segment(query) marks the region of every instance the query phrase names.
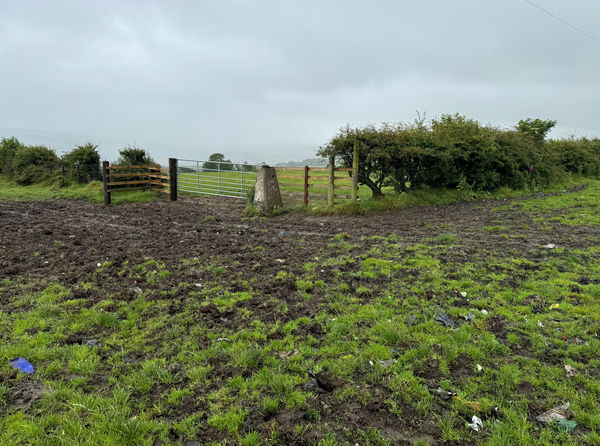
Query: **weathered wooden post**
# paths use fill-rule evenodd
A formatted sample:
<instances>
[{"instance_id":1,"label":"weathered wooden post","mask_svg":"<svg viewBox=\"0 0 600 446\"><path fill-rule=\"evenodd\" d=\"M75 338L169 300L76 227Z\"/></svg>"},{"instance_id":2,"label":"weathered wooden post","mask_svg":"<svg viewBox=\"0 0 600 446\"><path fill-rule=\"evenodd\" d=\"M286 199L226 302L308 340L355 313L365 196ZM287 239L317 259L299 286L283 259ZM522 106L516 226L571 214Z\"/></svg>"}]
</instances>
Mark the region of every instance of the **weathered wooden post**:
<instances>
[{"instance_id":1,"label":"weathered wooden post","mask_svg":"<svg viewBox=\"0 0 600 446\"><path fill-rule=\"evenodd\" d=\"M283 205L277 177L276 173L276 169L267 165L263 165L257 172L255 189L254 206L264 212L269 212Z\"/></svg>"},{"instance_id":2,"label":"weathered wooden post","mask_svg":"<svg viewBox=\"0 0 600 446\"><path fill-rule=\"evenodd\" d=\"M335 188L334 184L335 168L335 156L330 154L329 159L329 166L328 189L328 206L332 207L334 204L334 196Z\"/></svg>"},{"instance_id":3,"label":"weathered wooden post","mask_svg":"<svg viewBox=\"0 0 600 446\"><path fill-rule=\"evenodd\" d=\"M358 180L359 158L359 145L358 140L355 140L354 145L352 164L352 181L353 185L352 192L352 201L357 201L358 195Z\"/></svg>"},{"instance_id":4,"label":"weathered wooden post","mask_svg":"<svg viewBox=\"0 0 600 446\"><path fill-rule=\"evenodd\" d=\"M177 201L177 167L178 163L176 158L169 158L169 177L170 199L172 201Z\"/></svg>"},{"instance_id":5,"label":"weathered wooden post","mask_svg":"<svg viewBox=\"0 0 600 446\"><path fill-rule=\"evenodd\" d=\"M106 205L110 205L111 203L111 197L110 192L108 188L109 174L109 161L103 161L102 164L103 187L104 199L104 204Z\"/></svg>"},{"instance_id":6,"label":"weathered wooden post","mask_svg":"<svg viewBox=\"0 0 600 446\"><path fill-rule=\"evenodd\" d=\"M306 206L308 205L309 189L309 166L305 166L304 169L304 205Z\"/></svg>"}]
</instances>

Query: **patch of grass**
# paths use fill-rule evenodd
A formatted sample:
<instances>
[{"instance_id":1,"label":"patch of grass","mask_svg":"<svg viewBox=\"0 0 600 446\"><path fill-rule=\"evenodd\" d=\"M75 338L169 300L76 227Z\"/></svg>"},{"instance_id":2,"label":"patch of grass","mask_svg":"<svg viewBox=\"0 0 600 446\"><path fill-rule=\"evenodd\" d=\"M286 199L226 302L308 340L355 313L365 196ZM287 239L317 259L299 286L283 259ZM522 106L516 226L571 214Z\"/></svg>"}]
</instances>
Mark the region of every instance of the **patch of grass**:
<instances>
[{"instance_id":1,"label":"patch of grass","mask_svg":"<svg viewBox=\"0 0 600 446\"><path fill-rule=\"evenodd\" d=\"M40 201L50 199L64 198L69 199L82 199L98 203L103 203L103 189L102 182L98 181L94 181L90 183L81 185L70 185L65 187L61 187L52 183L42 183L25 186L18 185L8 178L0 174L0 201ZM159 200L163 194L156 191L151 190L147 191L124 191L111 194L111 202L116 205L129 202L147 202Z\"/></svg>"}]
</instances>

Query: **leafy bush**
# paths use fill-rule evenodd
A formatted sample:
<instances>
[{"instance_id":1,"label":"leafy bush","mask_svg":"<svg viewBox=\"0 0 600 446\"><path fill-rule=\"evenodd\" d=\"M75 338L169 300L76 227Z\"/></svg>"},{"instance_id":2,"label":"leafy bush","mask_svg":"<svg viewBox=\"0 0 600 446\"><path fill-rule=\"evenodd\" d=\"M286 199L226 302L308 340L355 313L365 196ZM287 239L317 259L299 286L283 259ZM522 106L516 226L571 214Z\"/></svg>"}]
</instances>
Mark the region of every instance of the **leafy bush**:
<instances>
[{"instance_id":1,"label":"leafy bush","mask_svg":"<svg viewBox=\"0 0 600 446\"><path fill-rule=\"evenodd\" d=\"M535 139L539 143L543 142L547 135L550 130L556 125L557 121L552 120L531 119L529 118L524 120L520 120L517 125L516 128L518 131L523 132L529 135Z\"/></svg>"},{"instance_id":2,"label":"leafy bush","mask_svg":"<svg viewBox=\"0 0 600 446\"><path fill-rule=\"evenodd\" d=\"M600 139L591 139L582 138L580 139L556 140L548 143L549 148L560 164L568 172L594 177L600 177Z\"/></svg>"},{"instance_id":3,"label":"leafy bush","mask_svg":"<svg viewBox=\"0 0 600 446\"><path fill-rule=\"evenodd\" d=\"M13 175L13 160L16 152L22 145L16 138L12 137L10 138L2 138L0 141L0 173L7 175Z\"/></svg>"},{"instance_id":4,"label":"leafy bush","mask_svg":"<svg viewBox=\"0 0 600 446\"><path fill-rule=\"evenodd\" d=\"M44 146L21 146L16 151L13 158L12 168L19 184L29 184L45 180L56 170L59 164L59 159L54 151Z\"/></svg>"},{"instance_id":5,"label":"leafy bush","mask_svg":"<svg viewBox=\"0 0 600 446\"><path fill-rule=\"evenodd\" d=\"M600 174L600 140L574 140L546 142L544 138L556 122L537 119L521 120L513 130L507 130L485 125L455 113L455 115L443 115L427 124L421 118L410 124L401 123L394 125L386 124L376 127L372 125L355 129L348 127L342 128L317 154L323 157L334 155L347 167L351 167L354 145L359 144L359 183L368 186L375 197L382 196L382 186L392 186L398 192L421 187L466 189L480 191L490 191L503 187L517 189L559 181L567 172L596 176Z\"/></svg>"},{"instance_id":6,"label":"leafy bush","mask_svg":"<svg viewBox=\"0 0 600 446\"><path fill-rule=\"evenodd\" d=\"M101 178L100 156L97 149L98 146L88 142L87 144L78 146L65 155L64 154L63 161L68 177L79 183L87 183Z\"/></svg>"},{"instance_id":7,"label":"leafy bush","mask_svg":"<svg viewBox=\"0 0 600 446\"><path fill-rule=\"evenodd\" d=\"M42 182L47 181L51 179L53 174L52 170L42 166L30 165L25 167L16 174L15 181L20 185L29 185Z\"/></svg>"},{"instance_id":8,"label":"leafy bush","mask_svg":"<svg viewBox=\"0 0 600 446\"><path fill-rule=\"evenodd\" d=\"M372 125L361 128L353 129L347 126L339 131L325 146L320 148L316 155L323 157L328 157L332 155L341 159L345 166L351 167L355 143L359 149L359 162L358 179L359 183L369 187L375 197L383 195L382 188L387 177L391 175L393 170L391 163L393 151L397 145L395 139L401 128L385 124L378 128Z\"/></svg>"},{"instance_id":9,"label":"leafy bush","mask_svg":"<svg viewBox=\"0 0 600 446\"><path fill-rule=\"evenodd\" d=\"M154 160L146 150L134 146L130 146L124 148L119 151L119 157L116 163L118 165L140 165L157 164Z\"/></svg>"}]
</instances>

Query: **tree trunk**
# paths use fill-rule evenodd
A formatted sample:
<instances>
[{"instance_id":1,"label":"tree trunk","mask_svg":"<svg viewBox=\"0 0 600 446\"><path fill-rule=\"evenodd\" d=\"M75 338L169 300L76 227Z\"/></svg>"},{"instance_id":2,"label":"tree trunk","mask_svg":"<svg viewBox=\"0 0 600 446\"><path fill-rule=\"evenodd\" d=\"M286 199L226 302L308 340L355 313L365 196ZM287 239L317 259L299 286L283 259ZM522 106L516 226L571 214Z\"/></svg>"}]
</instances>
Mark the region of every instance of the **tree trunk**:
<instances>
[{"instance_id":1,"label":"tree trunk","mask_svg":"<svg viewBox=\"0 0 600 446\"><path fill-rule=\"evenodd\" d=\"M368 187L369 187L372 192L373 198L380 198L384 195L380 187L374 182L369 178L367 177L362 183Z\"/></svg>"}]
</instances>

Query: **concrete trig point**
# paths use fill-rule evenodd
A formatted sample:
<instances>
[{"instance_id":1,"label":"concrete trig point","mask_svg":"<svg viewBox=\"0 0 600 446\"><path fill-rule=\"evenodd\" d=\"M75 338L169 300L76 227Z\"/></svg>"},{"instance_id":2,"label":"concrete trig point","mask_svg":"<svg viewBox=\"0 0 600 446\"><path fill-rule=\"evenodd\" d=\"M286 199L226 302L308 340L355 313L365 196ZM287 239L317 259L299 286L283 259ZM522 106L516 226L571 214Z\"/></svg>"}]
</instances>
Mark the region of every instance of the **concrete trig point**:
<instances>
[{"instance_id":1,"label":"concrete trig point","mask_svg":"<svg viewBox=\"0 0 600 446\"><path fill-rule=\"evenodd\" d=\"M263 165L257 172L255 189L254 204L256 208L264 212L268 212L278 207L282 207L283 206L278 182L276 173L276 169L267 165Z\"/></svg>"}]
</instances>

